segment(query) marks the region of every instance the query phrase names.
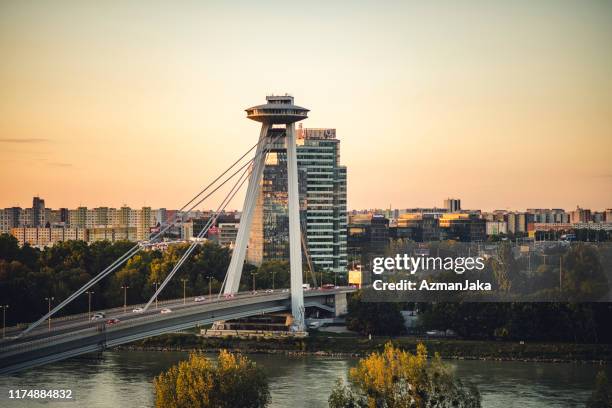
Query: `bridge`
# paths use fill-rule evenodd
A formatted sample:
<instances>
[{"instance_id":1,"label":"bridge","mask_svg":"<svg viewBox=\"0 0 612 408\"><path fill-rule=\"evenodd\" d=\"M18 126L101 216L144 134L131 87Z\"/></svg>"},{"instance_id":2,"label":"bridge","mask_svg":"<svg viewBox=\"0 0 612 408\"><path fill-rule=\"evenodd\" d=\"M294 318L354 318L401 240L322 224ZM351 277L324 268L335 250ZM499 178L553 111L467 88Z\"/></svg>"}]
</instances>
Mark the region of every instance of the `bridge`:
<instances>
[{"instance_id":1,"label":"bridge","mask_svg":"<svg viewBox=\"0 0 612 408\"><path fill-rule=\"evenodd\" d=\"M125 313L123 307L101 311L106 314L103 320L93 321L88 318L87 313L60 318L53 321L51 332L45 325L31 332L25 337L9 339L0 344L0 374L9 374L42 365L89 353L102 351L106 349L150 337L179 331L203 325L207 325L219 320L228 320L274 312L291 311L290 293L284 288L253 293L238 293L232 297L210 298L200 302L190 300L178 299L161 302L157 308L138 313L132 312L134 305ZM332 289L314 290L304 291L304 307L314 307L341 314L346 306L346 294L352 292L353 288L341 287ZM110 325L106 322L112 319L118 319L118 323ZM170 313L159 313L163 309L169 309Z\"/></svg>"},{"instance_id":2,"label":"bridge","mask_svg":"<svg viewBox=\"0 0 612 408\"><path fill-rule=\"evenodd\" d=\"M295 105L291 96L276 97L268 96L266 104L247 109L248 118L262 123L259 140L230 166L179 209L176 214L189 213L236 176L240 175L207 222L147 302L135 313L119 308L107 310L103 320L93 321L85 314L54 318L52 331L50 324L52 317L103 279L111 274L145 247L164 238L164 233L183 219L175 217L146 240L139 242L52 309L49 302L49 311L17 335L0 342L0 374L7 374L91 352L99 351L149 337L182 330L223 320L227 320L280 311L290 311L293 318L292 331L305 331L305 307L316 307L339 314L346 309L346 294L355 289L338 287L331 289L303 290L302 245L304 238L300 227L296 147L294 123L307 117L308 110ZM268 290L261 293L238 293L252 220L267 155L279 141L285 147L288 157L288 192L290 289ZM249 181L235 245L230 263L218 296L210 296L203 302L187 302L181 299L162 302L163 310L158 309L158 297L188 258L247 179ZM284 126L284 132L271 131L273 125ZM255 149L255 156L244 163L245 158Z\"/></svg>"}]
</instances>

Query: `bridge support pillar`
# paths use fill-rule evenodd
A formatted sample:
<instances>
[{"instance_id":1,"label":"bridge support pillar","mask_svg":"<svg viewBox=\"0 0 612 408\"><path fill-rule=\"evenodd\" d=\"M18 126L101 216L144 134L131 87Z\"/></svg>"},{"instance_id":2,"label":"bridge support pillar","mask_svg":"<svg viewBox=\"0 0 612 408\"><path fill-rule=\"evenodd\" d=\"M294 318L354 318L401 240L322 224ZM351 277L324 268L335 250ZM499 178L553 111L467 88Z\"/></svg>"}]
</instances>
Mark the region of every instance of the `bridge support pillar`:
<instances>
[{"instance_id":1,"label":"bridge support pillar","mask_svg":"<svg viewBox=\"0 0 612 408\"><path fill-rule=\"evenodd\" d=\"M286 127L285 135L286 139L287 157L289 237L289 250L291 297L292 314L294 321L293 329L297 331L305 330L304 316L303 279L300 216L296 139L294 123L284 123ZM266 158L265 149L270 137L268 134L272 124L262 121L259 143L244 203L235 245L230 263L224 288L224 294L232 294L238 292L243 267L255 209Z\"/></svg>"}]
</instances>

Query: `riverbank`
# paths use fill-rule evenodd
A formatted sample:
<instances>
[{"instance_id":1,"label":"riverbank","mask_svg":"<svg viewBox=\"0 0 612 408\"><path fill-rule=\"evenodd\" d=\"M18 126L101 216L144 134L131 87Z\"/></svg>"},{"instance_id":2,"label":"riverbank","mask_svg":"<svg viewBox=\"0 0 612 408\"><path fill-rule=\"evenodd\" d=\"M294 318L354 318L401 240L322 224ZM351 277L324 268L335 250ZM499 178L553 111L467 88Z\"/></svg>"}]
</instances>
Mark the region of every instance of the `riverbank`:
<instances>
[{"instance_id":1,"label":"riverbank","mask_svg":"<svg viewBox=\"0 0 612 408\"><path fill-rule=\"evenodd\" d=\"M268 339L212 338L204 338L191 333L166 334L117 348L123 350L188 351L214 352L220 349L228 349L245 353L299 355L315 355L333 357L361 357L375 351L381 351L389 340L397 346L410 351L414 350L419 342L424 343L431 354L438 353L445 359L466 360L515 361L605 364L612 364L612 344L589 344L526 342L522 344L515 342L420 338L412 336L398 337L375 337L371 339L352 335L330 335L326 333L315 333L303 339L288 338Z\"/></svg>"}]
</instances>

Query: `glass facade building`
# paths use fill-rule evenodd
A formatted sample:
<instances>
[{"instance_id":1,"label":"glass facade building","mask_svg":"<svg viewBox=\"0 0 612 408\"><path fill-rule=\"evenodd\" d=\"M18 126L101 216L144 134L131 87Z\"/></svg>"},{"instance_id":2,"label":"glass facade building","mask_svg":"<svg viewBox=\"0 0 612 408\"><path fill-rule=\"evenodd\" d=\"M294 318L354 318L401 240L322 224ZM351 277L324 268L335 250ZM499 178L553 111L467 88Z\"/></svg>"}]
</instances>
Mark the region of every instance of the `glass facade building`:
<instances>
[{"instance_id":1,"label":"glass facade building","mask_svg":"<svg viewBox=\"0 0 612 408\"><path fill-rule=\"evenodd\" d=\"M340 165L339 142L335 134L335 129L309 129L298 127L297 132L298 180L299 178L300 211L302 230L310 258L316 269L338 272L347 272L347 222L346 199L346 167ZM287 177L286 153L284 146L268 154L257 204L255 211L247 255L247 261L256 265L268 260L288 259L288 250Z\"/></svg>"}]
</instances>

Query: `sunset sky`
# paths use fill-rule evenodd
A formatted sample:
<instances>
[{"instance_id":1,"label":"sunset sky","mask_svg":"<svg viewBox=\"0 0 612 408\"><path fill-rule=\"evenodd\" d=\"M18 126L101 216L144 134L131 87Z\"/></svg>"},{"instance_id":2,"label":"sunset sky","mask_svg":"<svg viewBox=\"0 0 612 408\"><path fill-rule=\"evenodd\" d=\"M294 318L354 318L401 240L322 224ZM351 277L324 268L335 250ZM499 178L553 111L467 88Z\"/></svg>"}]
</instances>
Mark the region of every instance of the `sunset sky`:
<instances>
[{"instance_id":1,"label":"sunset sky","mask_svg":"<svg viewBox=\"0 0 612 408\"><path fill-rule=\"evenodd\" d=\"M259 125L245 118L244 108L264 102L265 94L289 92L297 103L312 110L304 127L334 127L341 141L341 160L348 168L348 208L439 206L449 196L461 198L464 208L505 209L585 207L595 209L612 208L612 1L302 1L4 1L0 2L0 207L31 206L31 197L39 193L49 207L142 206L177 208L257 140ZM230 207L241 208L242 193ZM217 207L213 200L203 208Z\"/></svg>"}]
</instances>

